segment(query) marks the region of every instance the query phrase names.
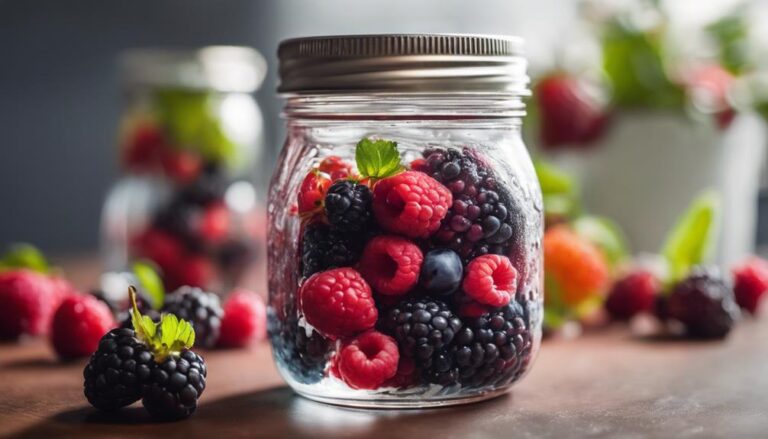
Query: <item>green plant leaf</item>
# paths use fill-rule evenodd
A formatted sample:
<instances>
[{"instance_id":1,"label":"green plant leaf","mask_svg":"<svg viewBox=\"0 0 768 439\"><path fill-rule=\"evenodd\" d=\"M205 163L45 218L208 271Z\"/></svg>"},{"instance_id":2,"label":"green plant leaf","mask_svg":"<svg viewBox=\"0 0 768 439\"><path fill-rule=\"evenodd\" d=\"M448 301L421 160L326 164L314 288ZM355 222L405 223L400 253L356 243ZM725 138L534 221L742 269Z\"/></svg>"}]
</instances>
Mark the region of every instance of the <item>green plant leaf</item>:
<instances>
[{"instance_id":1,"label":"green plant leaf","mask_svg":"<svg viewBox=\"0 0 768 439\"><path fill-rule=\"evenodd\" d=\"M720 206L719 196L714 192L708 191L696 197L687 210L678 220L673 229L669 232L661 251L668 265L669 272L668 284L674 282L686 276L691 267L707 262L711 256L717 237L717 224Z\"/></svg>"},{"instance_id":2,"label":"green plant leaf","mask_svg":"<svg viewBox=\"0 0 768 439\"><path fill-rule=\"evenodd\" d=\"M149 298L152 302L151 305L153 309L158 310L162 308L164 301L165 291L162 280L157 272L151 263L143 261L138 261L133 264L132 269L141 286L142 290L148 294Z\"/></svg>"},{"instance_id":3,"label":"green plant leaf","mask_svg":"<svg viewBox=\"0 0 768 439\"><path fill-rule=\"evenodd\" d=\"M8 250L0 259L0 271L11 269L18 269L22 268L46 274L50 272L50 266L47 260L41 251L33 245L23 243L13 244Z\"/></svg>"},{"instance_id":4,"label":"green plant leaf","mask_svg":"<svg viewBox=\"0 0 768 439\"><path fill-rule=\"evenodd\" d=\"M364 177L379 179L388 177L396 174L402 171L401 159L396 142L384 140L376 140L364 138L357 143L355 157L359 173Z\"/></svg>"},{"instance_id":5,"label":"green plant leaf","mask_svg":"<svg viewBox=\"0 0 768 439\"><path fill-rule=\"evenodd\" d=\"M568 174L550 163L540 160L536 160L534 166L541 188L543 194L570 194L575 192L575 184L573 178Z\"/></svg>"},{"instance_id":6,"label":"green plant leaf","mask_svg":"<svg viewBox=\"0 0 768 439\"><path fill-rule=\"evenodd\" d=\"M596 245L602 252L611 266L615 266L619 262L627 257L628 253L625 236L618 225L610 219L603 217L586 215L588 216L581 216L572 223L572 227L576 233Z\"/></svg>"},{"instance_id":7,"label":"green plant leaf","mask_svg":"<svg viewBox=\"0 0 768 439\"><path fill-rule=\"evenodd\" d=\"M195 340L195 334L194 329L190 323L172 314L162 314L160 322L156 323L150 317L141 315L136 302L136 289L132 285L129 289L129 295L132 307L131 312L132 322L138 338L148 345L153 353L156 362L161 363L169 356L178 354L181 350L193 348Z\"/></svg>"}]
</instances>

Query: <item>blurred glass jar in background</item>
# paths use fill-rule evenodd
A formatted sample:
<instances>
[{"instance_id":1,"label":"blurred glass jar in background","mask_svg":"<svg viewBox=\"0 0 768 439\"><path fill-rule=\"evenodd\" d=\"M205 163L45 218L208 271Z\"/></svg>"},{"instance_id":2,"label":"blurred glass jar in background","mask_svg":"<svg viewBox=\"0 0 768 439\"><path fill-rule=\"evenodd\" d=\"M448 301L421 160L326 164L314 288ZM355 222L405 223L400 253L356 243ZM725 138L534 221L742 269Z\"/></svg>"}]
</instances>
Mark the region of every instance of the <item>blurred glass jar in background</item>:
<instances>
[{"instance_id":1,"label":"blurred glass jar in background","mask_svg":"<svg viewBox=\"0 0 768 439\"><path fill-rule=\"evenodd\" d=\"M168 290L183 285L204 287L212 291L223 292L237 285L255 286L247 279L253 273L264 238L264 216L257 189L252 181L262 150L263 117L252 94L260 85L266 72L266 63L259 53L250 48L221 46L190 50L137 49L126 52L120 59L124 100L118 143L122 175L109 192L102 212L102 249L105 267L110 270L123 270L135 259L151 260L157 265Z\"/></svg>"}]
</instances>

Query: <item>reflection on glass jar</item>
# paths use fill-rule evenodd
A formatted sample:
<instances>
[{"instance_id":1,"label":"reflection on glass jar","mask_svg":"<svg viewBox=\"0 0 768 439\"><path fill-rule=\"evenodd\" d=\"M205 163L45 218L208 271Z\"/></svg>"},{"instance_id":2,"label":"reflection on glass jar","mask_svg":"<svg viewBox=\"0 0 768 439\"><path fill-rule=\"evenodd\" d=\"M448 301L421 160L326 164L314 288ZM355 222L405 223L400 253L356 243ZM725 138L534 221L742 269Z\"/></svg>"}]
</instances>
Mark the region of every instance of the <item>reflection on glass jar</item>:
<instances>
[{"instance_id":1,"label":"reflection on glass jar","mask_svg":"<svg viewBox=\"0 0 768 439\"><path fill-rule=\"evenodd\" d=\"M287 138L270 187L268 249L270 335L277 367L292 388L311 399L359 407L416 407L458 404L487 398L503 393L528 370L540 343L542 312L541 256L542 208L540 189L520 133L527 82L524 59L520 56L518 39L471 36L412 35L408 36L327 37L291 40L280 45L281 91L286 98Z\"/></svg>"},{"instance_id":2,"label":"reflection on glass jar","mask_svg":"<svg viewBox=\"0 0 768 439\"><path fill-rule=\"evenodd\" d=\"M145 49L128 51L121 59L124 94L124 108L119 137L119 159L123 175L110 191L104 206L102 222L102 244L107 269L121 270L137 259L151 260L159 269L168 289L183 285L200 286L220 293L248 281L264 241L265 222L258 191L252 179L262 151L262 115L251 93L260 85L266 70L264 59L255 50L238 47L210 47L192 51L176 51Z\"/></svg>"}]
</instances>

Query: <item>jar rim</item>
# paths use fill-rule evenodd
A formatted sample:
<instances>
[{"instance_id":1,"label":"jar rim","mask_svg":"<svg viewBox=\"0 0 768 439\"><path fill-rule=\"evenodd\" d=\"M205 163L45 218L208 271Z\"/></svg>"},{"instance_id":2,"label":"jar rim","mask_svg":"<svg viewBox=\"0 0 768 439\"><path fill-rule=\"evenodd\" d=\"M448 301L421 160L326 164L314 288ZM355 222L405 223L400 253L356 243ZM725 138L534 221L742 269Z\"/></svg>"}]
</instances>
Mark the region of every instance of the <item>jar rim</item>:
<instances>
[{"instance_id":1,"label":"jar rim","mask_svg":"<svg viewBox=\"0 0 768 439\"><path fill-rule=\"evenodd\" d=\"M527 61L522 55L523 40L519 37L469 34L372 34L368 35L343 35L297 38L282 41L278 50L280 81L278 92L284 95L297 94L336 94L366 92L391 92L414 93L434 92L441 93L494 92L522 96L528 93Z\"/></svg>"}]
</instances>

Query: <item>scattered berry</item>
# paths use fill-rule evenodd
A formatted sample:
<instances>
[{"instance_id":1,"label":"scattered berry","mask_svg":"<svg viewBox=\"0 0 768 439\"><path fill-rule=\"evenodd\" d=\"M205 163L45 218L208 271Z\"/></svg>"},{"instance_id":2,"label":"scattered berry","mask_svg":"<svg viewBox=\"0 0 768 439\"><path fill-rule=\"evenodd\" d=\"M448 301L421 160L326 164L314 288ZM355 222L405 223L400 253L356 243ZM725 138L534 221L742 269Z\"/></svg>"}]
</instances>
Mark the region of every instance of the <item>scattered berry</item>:
<instances>
[{"instance_id":1,"label":"scattered berry","mask_svg":"<svg viewBox=\"0 0 768 439\"><path fill-rule=\"evenodd\" d=\"M36 335L42 335L48 333L53 315L61 300L61 292L59 286L44 275L24 269L0 272L0 338L15 338L23 334Z\"/></svg>"},{"instance_id":2,"label":"scattered berry","mask_svg":"<svg viewBox=\"0 0 768 439\"><path fill-rule=\"evenodd\" d=\"M462 285L466 294L478 303L495 307L506 306L514 296L517 289L517 271L506 256L494 255L483 255L472 260L467 267L467 272Z\"/></svg>"},{"instance_id":3,"label":"scattered berry","mask_svg":"<svg viewBox=\"0 0 768 439\"><path fill-rule=\"evenodd\" d=\"M337 364L338 371L342 379L351 387L357 389L377 389L385 382L396 375L398 367L399 355L397 344L392 338L377 331L369 331L357 336L341 348Z\"/></svg>"},{"instance_id":4,"label":"scattered berry","mask_svg":"<svg viewBox=\"0 0 768 439\"><path fill-rule=\"evenodd\" d=\"M414 171L408 171L380 180L374 187L373 211L378 222L385 230L413 238L426 238L432 235L440 226L441 220L445 217L452 202L452 193L437 181L426 174Z\"/></svg>"},{"instance_id":5,"label":"scattered berry","mask_svg":"<svg viewBox=\"0 0 768 439\"><path fill-rule=\"evenodd\" d=\"M401 295L406 293L414 287L418 281L423 255L419 247L406 239L395 236L378 236L369 241L363 252L360 262L360 271L365 279L377 293L384 295Z\"/></svg>"},{"instance_id":6,"label":"scattered berry","mask_svg":"<svg viewBox=\"0 0 768 439\"><path fill-rule=\"evenodd\" d=\"M102 410L111 411L131 404L141 398L143 384L147 384L154 366L154 356L147 346L138 339L134 330L127 328L118 328L109 332L101 338L96 351L91 357L84 370L84 393L89 402L95 407Z\"/></svg>"},{"instance_id":7,"label":"scattered berry","mask_svg":"<svg viewBox=\"0 0 768 439\"><path fill-rule=\"evenodd\" d=\"M331 183L331 181L315 170L309 172L300 185L298 197L298 204L299 214L308 214L316 211L320 209L326 193Z\"/></svg>"},{"instance_id":8,"label":"scattered berry","mask_svg":"<svg viewBox=\"0 0 768 439\"><path fill-rule=\"evenodd\" d=\"M753 314L757 312L761 301L768 290L768 262L758 257L752 257L740 266L733 269L733 273L735 298L740 307Z\"/></svg>"},{"instance_id":9,"label":"scattered berry","mask_svg":"<svg viewBox=\"0 0 768 439\"><path fill-rule=\"evenodd\" d=\"M659 280L650 272L645 270L638 270L627 275L615 282L609 294L605 303L606 309L613 318L620 320L627 320L638 314L652 311L656 300L656 296L661 287Z\"/></svg>"},{"instance_id":10,"label":"scattered berry","mask_svg":"<svg viewBox=\"0 0 768 439\"><path fill-rule=\"evenodd\" d=\"M544 298L559 293L558 299L567 306L576 306L588 299L601 294L607 289L609 279L608 266L603 255L592 243L580 237L563 224L551 228L545 233L543 241L545 275L547 279L547 285L557 285L557 291L548 290Z\"/></svg>"},{"instance_id":11,"label":"scattered berry","mask_svg":"<svg viewBox=\"0 0 768 439\"><path fill-rule=\"evenodd\" d=\"M60 358L71 358L86 357L96 351L101 338L117 325L108 306L91 295L70 295L64 299L54 314L52 325L51 342Z\"/></svg>"},{"instance_id":12,"label":"scattered berry","mask_svg":"<svg viewBox=\"0 0 768 439\"><path fill-rule=\"evenodd\" d=\"M340 230L351 232L356 232L368 228L371 220L371 207L372 195L370 190L367 186L348 180L339 180L332 184L327 192L324 203L326 216L330 224Z\"/></svg>"},{"instance_id":13,"label":"scattered berry","mask_svg":"<svg viewBox=\"0 0 768 439\"><path fill-rule=\"evenodd\" d=\"M329 156L323 159L319 165L318 170L329 175L332 182L333 181L349 178L349 177L353 176L352 166L339 157L337 156Z\"/></svg>"},{"instance_id":14,"label":"scattered berry","mask_svg":"<svg viewBox=\"0 0 768 439\"><path fill-rule=\"evenodd\" d=\"M350 268L338 268L315 274L304 282L299 292L301 308L308 323L318 330L321 334L332 339L351 336L370 329L375 325L378 315L370 287L357 270Z\"/></svg>"},{"instance_id":15,"label":"scattered berry","mask_svg":"<svg viewBox=\"0 0 768 439\"><path fill-rule=\"evenodd\" d=\"M706 267L695 267L689 276L676 284L666 301L665 312L668 317L679 321L684 325L689 337L711 339L724 337L729 333L739 316L739 311L733 296L733 292L728 286L717 271Z\"/></svg>"},{"instance_id":16,"label":"scattered berry","mask_svg":"<svg viewBox=\"0 0 768 439\"><path fill-rule=\"evenodd\" d=\"M206 385L207 368L202 357L190 350L184 349L180 354L167 357L164 361L153 368L149 381L144 387L143 391L142 404L153 417L163 420L177 420L189 417L197 409L197 401L205 389Z\"/></svg>"},{"instance_id":17,"label":"scattered berry","mask_svg":"<svg viewBox=\"0 0 768 439\"><path fill-rule=\"evenodd\" d=\"M336 230L325 224L318 222L314 222L307 225L302 235L301 244L301 271L303 276L307 277L327 269L354 265L358 260L362 251L363 241L357 236Z\"/></svg>"},{"instance_id":18,"label":"scattered berry","mask_svg":"<svg viewBox=\"0 0 768 439\"><path fill-rule=\"evenodd\" d=\"M224 305L219 338L217 345L225 347L243 347L265 338L266 334L266 309L262 297L252 292L244 290L238 290L230 295Z\"/></svg>"},{"instance_id":19,"label":"scattered berry","mask_svg":"<svg viewBox=\"0 0 768 439\"><path fill-rule=\"evenodd\" d=\"M463 267L461 259L455 251L448 249L435 249L425 254L420 276L419 284L427 293L441 296L454 293L460 285L463 275Z\"/></svg>"},{"instance_id":20,"label":"scattered berry","mask_svg":"<svg viewBox=\"0 0 768 439\"><path fill-rule=\"evenodd\" d=\"M219 337L223 313L218 296L213 293L206 292L196 287L184 286L170 294L166 295L162 312L176 315L180 319L186 320L193 326L198 344L206 348L213 347Z\"/></svg>"}]
</instances>

